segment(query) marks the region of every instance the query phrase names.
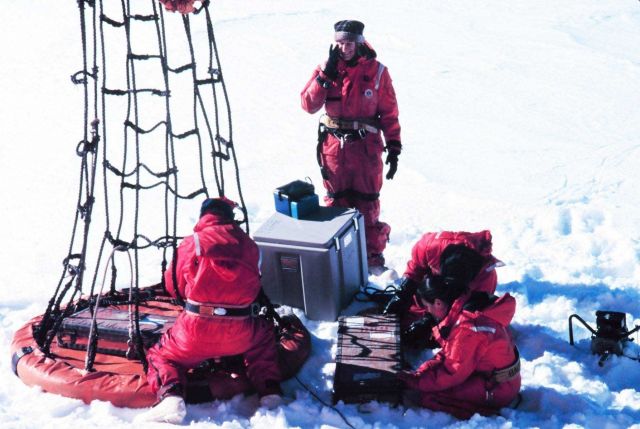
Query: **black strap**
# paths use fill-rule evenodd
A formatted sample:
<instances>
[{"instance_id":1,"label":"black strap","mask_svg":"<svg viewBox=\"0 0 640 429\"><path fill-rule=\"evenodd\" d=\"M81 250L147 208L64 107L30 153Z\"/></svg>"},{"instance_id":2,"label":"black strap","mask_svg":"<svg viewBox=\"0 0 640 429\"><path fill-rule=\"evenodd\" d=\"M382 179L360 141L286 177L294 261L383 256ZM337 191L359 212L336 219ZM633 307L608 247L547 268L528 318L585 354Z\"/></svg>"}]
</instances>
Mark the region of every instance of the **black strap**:
<instances>
[{"instance_id":1,"label":"black strap","mask_svg":"<svg viewBox=\"0 0 640 429\"><path fill-rule=\"evenodd\" d=\"M329 133L339 140L342 139L349 142L356 140L361 140L366 138L368 131L363 128L355 129L357 130L351 129L347 129L339 128L335 129L327 128L327 132Z\"/></svg>"},{"instance_id":2,"label":"black strap","mask_svg":"<svg viewBox=\"0 0 640 429\"><path fill-rule=\"evenodd\" d=\"M271 301L264 291L265 290L261 287L258 297L258 301L262 306L266 307L266 317L273 319L277 323L279 327L283 327L283 321L282 319L275 309L275 308Z\"/></svg>"},{"instance_id":3,"label":"black strap","mask_svg":"<svg viewBox=\"0 0 640 429\"><path fill-rule=\"evenodd\" d=\"M219 306L207 305L200 305L189 302L186 302L185 307L186 310L195 313L199 314L225 317L226 316L257 316L259 310L259 306L256 302L246 307L240 308L231 308ZM213 314L201 313L201 307L214 307L218 309L224 310L224 314Z\"/></svg>"},{"instance_id":4,"label":"black strap","mask_svg":"<svg viewBox=\"0 0 640 429\"><path fill-rule=\"evenodd\" d=\"M12 369L15 375L18 376L17 367L19 360L24 356L33 352L33 348L29 346L22 348L18 351L13 354L11 363L12 365Z\"/></svg>"},{"instance_id":5,"label":"black strap","mask_svg":"<svg viewBox=\"0 0 640 429\"><path fill-rule=\"evenodd\" d=\"M515 358L512 364L506 367L494 370L491 375L491 379L496 382L499 383L513 379L516 375L520 373L520 357L518 348L514 345L514 350Z\"/></svg>"},{"instance_id":6,"label":"black strap","mask_svg":"<svg viewBox=\"0 0 640 429\"><path fill-rule=\"evenodd\" d=\"M361 192L351 189L347 189L337 192L333 192L327 191L327 196L333 199L347 198L348 199L357 199L367 201L376 201L379 197L379 193L365 193Z\"/></svg>"},{"instance_id":7,"label":"black strap","mask_svg":"<svg viewBox=\"0 0 640 429\"><path fill-rule=\"evenodd\" d=\"M316 148L316 152L317 162L320 168L322 178L327 181L329 177L327 171L323 164L322 159L322 146L325 139L328 133L326 127L320 123L318 127L318 139Z\"/></svg>"}]
</instances>

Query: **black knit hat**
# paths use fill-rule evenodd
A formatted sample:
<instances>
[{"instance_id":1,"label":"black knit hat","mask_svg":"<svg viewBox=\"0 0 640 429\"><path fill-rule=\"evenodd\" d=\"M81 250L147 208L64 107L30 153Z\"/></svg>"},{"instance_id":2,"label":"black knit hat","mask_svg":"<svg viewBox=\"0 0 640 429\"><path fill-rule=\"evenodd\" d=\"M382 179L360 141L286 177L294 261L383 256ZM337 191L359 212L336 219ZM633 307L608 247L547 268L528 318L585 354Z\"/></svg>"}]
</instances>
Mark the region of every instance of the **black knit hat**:
<instances>
[{"instance_id":1,"label":"black knit hat","mask_svg":"<svg viewBox=\"0 0 640 429\"><path fill-rule=\"evenodd\" d=\"M416 292L419 297L428 302L433 303L435 299L439 299L450 305L452 303L461 296L468 290L467 285L461 282L450 279L445 279L443 276L435 275L420 284Z\"/></svg>"},{"instance_id":2,"label":"black knit hat","mask_svg":"<svg viewBox=\"0 0 640 429\"><path fill-rule=\"evenodd\" d=\"M234 219L234 208L236 205L234 202L225 197L218 198L208 198L204 200L201 206L200 213L200 217L208 213L211 213L220 216L224 219L231 221Z\"/></svg>"},{"instance_id":3,"label":"black knit hat","mask_svg":"<svg viewBox=\"0 0 640 429\"><path fill-rule=\"evenodd\" d=\"M364 43L364 35L363 37L364 23L354 20L344 20L338 22L334 24L335 36L335 41L348 41L360 43Z\"/></svg>"},{"instance_id":4,"label":"black knit hat","mask_svg":"<svg viewBox=\"0 0 640 429\"><path fill-rule=\"evenodd\" d=\"M452 244L447 246L441 255L440 262L440 272L443 277L449 281L459 282L467 285L477 276L484 263L484 259L479 253L468 247L462 244Z\"/></svg>"}]
</instances>

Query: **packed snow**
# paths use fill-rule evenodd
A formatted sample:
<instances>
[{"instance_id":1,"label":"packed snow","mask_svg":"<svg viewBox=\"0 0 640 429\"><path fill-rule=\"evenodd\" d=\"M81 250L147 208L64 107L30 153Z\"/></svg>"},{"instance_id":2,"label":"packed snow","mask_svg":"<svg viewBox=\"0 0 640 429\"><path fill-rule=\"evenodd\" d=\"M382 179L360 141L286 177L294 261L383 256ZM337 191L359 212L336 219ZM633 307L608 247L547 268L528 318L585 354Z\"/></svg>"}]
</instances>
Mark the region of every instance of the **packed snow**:
<instances>
[{"instance_id":1,"label":"packed snow","mask_svg":"<svg viewBox=\"0 0 640 429\"><path fill-rule=\"evenodd\" d=\"M404 149L395 180L384 182L381 218L393 227L386 254L388 265L402 273L413 245L425 231L491 229L495 255L506 263L499 271L498 294L510 292L519 302L513 325L522 360L522 404L495 417L477 417L461 422L445 414L373 403L368 410L338 403L337 408L357 428L467 427L640 428L640 370L638 338L624 350L628 357L613 356L601 367L590 351L589 331L577 325L575 348L568 344L568 317L576 312L594 327L596 309L625 311L630 329L640 322L640 30L640 2L629 0L394 1L214 0L211 9L232 109L234 135L252 232L273 213L272 189L296 179L311 178L321 192L321 181L315 158L317 116L302 112L298 95L315 66L326 59L336 20L358 19L366 23L364 34L390 71L398 97ZM69 76L82 67L77 1L23 1L3 4L0 122L0 175L2 229L0 311L0 424L2 428L128 427L139 410L117 408L106 402L84 403L25 386L12 372L9 348L14 332L32 317L43 312L56 284L69 240L77 195L79 159L74 150L82 135L82 88L71 84ZM343 428L348 426L330 404L337 323L304 320L313 335L313 352L298 377L324 404L294 379L282 384L290 403L272 411L258 407L256 396L188 406L187 425L199 428ZM361 307L353 303L344 314L352 314Z\"/></svg>"}]
</instances>

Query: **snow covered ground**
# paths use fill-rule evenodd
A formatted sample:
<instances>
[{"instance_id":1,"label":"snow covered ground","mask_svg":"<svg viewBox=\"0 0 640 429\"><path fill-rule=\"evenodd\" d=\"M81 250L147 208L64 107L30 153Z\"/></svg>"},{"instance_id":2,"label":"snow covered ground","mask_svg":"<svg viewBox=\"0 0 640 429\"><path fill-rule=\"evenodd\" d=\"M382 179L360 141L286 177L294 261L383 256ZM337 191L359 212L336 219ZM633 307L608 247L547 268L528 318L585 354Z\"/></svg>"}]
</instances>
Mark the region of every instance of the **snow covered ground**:
<instances>
[{"instance_id":1,"label":"snow covered ground","mask_svg":"<svg viewBox=\"0 0 640 429\"><path fill-rule=\"evenodd\" d=\"M212 7L222 62L231 99L235 137L244 193L250 211L252 232L273 213L271 190L292 180L308 176L321 188L314 155L317 118L300 110L299 93L316 65L326 59L334 22L346 18L363 20L367 37L392 75L399 101L404 149L395 180L386 182L382 192L382 218L394 228L386 256L389 264L402 273L412 245L426 230L492 230L495 255L507 264L499 272L498 293L513 293L518 302L514 325L522 358L524 401L517 410L505 410L502 417L478 417L462 423L444 414L376 406L371 414L360 414L355 406L338 406L354 426L374 428L447 427L575 427L640 428L640 362L614 356L601 368L589 351L588 331L577 327L578 347L568 345L568 316L576 312L595 326L596 309L626 311L628 326L640 324L640 38L640 3L630 0L393 1L216 0ZM72 85L68 77L82 67L77 2L22 1L3 4L0 37L3 46L0 73L0 183L2 231L0 253L0 424L3 428L128 427L138 411L96 402L89 405L29 388L11 373L8 349L14 332L33 316L42 313L58 280L73 220L79 159L74 153L82 128L81 88ZM188 424L199 428L274 427L347 427L336 412L318 402L293 379L283 385L293 402L274 411L255 410L255 397L188 407ZM336 323L309 322L315 349L299 377L326 401L330 398ZM640 350L632 343L626 353L637 358Z\"/></svg>"}]
</instances>

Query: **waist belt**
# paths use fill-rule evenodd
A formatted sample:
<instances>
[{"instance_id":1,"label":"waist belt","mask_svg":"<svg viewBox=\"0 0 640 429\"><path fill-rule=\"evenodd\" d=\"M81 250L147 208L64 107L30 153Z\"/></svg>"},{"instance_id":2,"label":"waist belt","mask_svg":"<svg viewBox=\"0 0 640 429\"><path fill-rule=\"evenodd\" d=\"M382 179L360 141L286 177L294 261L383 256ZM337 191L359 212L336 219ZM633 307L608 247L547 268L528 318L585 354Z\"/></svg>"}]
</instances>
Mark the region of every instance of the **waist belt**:
<instances>
[{"instance_id":1,"label":"waist belt","mask_svg":"<svg viewBox=\"0 0 640 429\"><path fill-rule=\"evenodd\" d=\"M520 364L519 353L517 347L513 349L516 355L514 363L507 367L495 370L489 375L490 380L499 383L505 382L514 379L520 372L521 365Z\"/></svg>"},{"instance_id":2,"label":"waist belt","mask_svg":"<svg viewBox=\"0 0 640 429\"><path fill-rule=\"evenodd\" d=\"M260 305L256 302L253 303L246 307L228 307L211 304L206 304L196 303L192 301L187 301L185 305L185 310L203 317L216 318L222 317L223 318L234 317L238 318L257 317L260 310Z\"/></svg>"},{"instance_id":3,"label":"waist belt","mask_svg":"<svg viewBox=\"0 0 640 429\"><path fill-rule=\"evenodd\" d=\"M362 121L352 120L344 120L337 118L332 118L324 113L319 119L320 123L330 130L351 131L356 131L361 132L363 131L371 133L378 133L379 129L377 127L373 126L368 123Z\"/></svg>"}]
</instances>

